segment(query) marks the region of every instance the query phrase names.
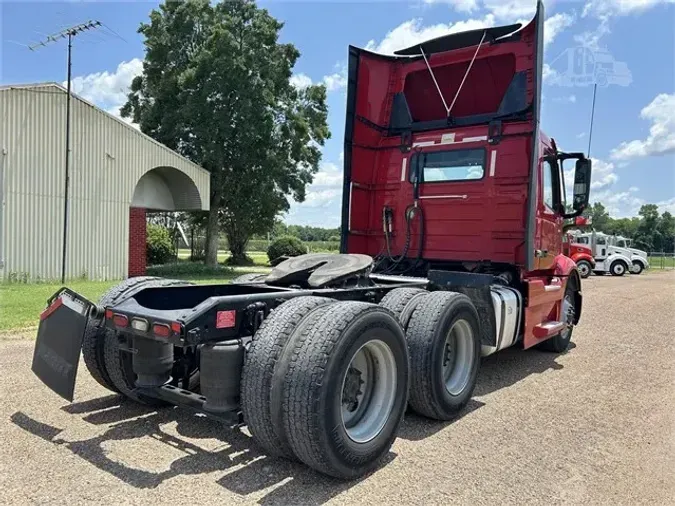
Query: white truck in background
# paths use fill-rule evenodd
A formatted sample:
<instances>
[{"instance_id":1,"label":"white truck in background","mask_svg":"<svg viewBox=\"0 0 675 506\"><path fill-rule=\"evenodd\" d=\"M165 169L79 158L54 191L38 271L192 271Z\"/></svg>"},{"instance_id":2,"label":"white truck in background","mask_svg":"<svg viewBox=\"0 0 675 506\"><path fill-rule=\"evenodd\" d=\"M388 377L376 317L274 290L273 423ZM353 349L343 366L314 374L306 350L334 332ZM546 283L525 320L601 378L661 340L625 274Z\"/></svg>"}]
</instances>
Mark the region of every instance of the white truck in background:
<instances>
[{"instance_id":1,"label":"white truck in background","mask_svg":"<svg viewBox=\"0 0 675 506\"><path fill-rule=\"evenodd\" d=\"M610 273L615 276L622 276L628 272L633 272L634 265L632 255L628 249L619 247L614 244L613 236L608 235L600 232L592 231L593 232L580 233L574 234L574 242L580 244L589 246L596 263L593 273L600 275ZM635 254L636 262L640 262L639 257Z\"/></svg>"},{"instance_id":2,"label":"white truck in background","mask_svg":"<svg viewBox=\"0 0 675 506\"><path fill-rule=\"evenodd\" d=\"M632 264L631 273L636 274L641 274L642 271L649 268L648 255L646 251L641 250L631 247L631 239L622 236L614 235L610 239L612 245L626 250L630 253Z\"/></svg>"}]
</instances>

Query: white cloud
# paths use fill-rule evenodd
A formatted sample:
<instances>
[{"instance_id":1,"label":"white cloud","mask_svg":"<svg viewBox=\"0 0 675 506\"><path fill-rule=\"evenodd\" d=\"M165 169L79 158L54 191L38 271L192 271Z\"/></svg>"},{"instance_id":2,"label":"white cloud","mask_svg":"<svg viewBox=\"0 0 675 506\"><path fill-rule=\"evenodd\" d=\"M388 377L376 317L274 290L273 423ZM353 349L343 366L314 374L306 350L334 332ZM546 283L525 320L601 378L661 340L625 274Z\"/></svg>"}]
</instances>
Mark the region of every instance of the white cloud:
<instances>
[{"instance_id":1,"label":"white cloud","mask_svg":"<svg viewBox=\"0 0 675 506\"><path fill-rule=\"evenodd\" d=\"M341 70L332 74L324 76L323 81L328 91L334 91L338 90L345 89L347 85L347 69L344 65Z\"/></svg>"},{"instance_id":2,"label":"white cloud","mask_svg":"<svg viewBox=\"0 0 675 506\"><path fill-rule=\"evenodd\" d=\"M546 19L544 25L544 45L547 46L554 41L557 36L563 31L574 23L575 17L572 15L565 13L558 13Z\"/></svg>"},{"instance_id":3,"label":"white cloud","mask_svg":"<svg viewBox=\"0 0 675 506\"><path fill-rule=\"evenodd\" d=\"M578 134L575 136L579 139L581 139L585 137L586 136L586 132L582 132Z\"/></svg>"},{"instance_id":4,"label":"white cloud","mask_svg":"<svg viewBox=\"0 0 675 506\"><path fill-rule=\"evenodd\" d=\"M312 85L312 81L310 77L302 73L297 74L293 74L290 79L290 84L295 87L299 89L303 89L308 87Z\"/></svg>"},{"instance_id":5,"label":"white cloud","mask_svg":"<svg viewBox=\"0 0 675 506\"><path fill-rule=\"evenodd\" d=\"M456 11L461 12L467 12L467 13L475 11L479 6L478 0L424 0L424 4L447 4L453 7Z\"/></svg>"},{"instance_id":6,"label":"white cloud","mask_svg":"<svg viewBox=\"0 0 675 506\"><path fill-rule=\"evenodd\" d=\"M629 188L629 192L635 192L639 191L639 188L634 186L632 186Z\"/></svg>"},{"instance_id":7,"label":"white cloud","mask_svg":"<svg viewBox=\"0 0 675 506\"><path fill-rule=\"evenodd\" d=\"M626 191L622 192L617 192L611 189L607 189L596 193L591 192L591 202L601 202L606 208L609 214L613 217L631 217L636 215L640 207L646 203L642 198L637 197L630 192Z\"/></svg>"},{"instance_id":8,"label":"white cloud","mask_svg":"<svg viewBox=\"0 0 675 506\"><path fill-rule=\"evenodd\" d=\"M663 94L658 95L652 102L642 109L639 117L652 123L648 137L643 140L633 140L629 142L623 142L611 152L611 158L615 160L625 160L642 157L675 153L675 94Z\"/></svg>"},{"instance_id":9,"label":"white cloud","mask_svg":"<svg viewBox=\"0 0 675 506\"><path fill-rule=\"evenodd\" d=\"M304 208L309 208L326 207L340 200L342 191L343 175L342 169L332 162L327 162L322 164L319 170L314 176L312 184L308 187L305 202L295 205L294 213L300 211Z\"/></svg>"},{"instance_id":10,"label":"white cloud","mask_svg":"<svg viewBox=\"0 0 675 506\"><path fill-rule=\"evenodd\" d=\"M660 213L668 212L671 214L675 214L675 198L673 198L663 201L657 202L657 207L658 205Z\"/></svg>"},{"instance_id":11,"label":"white cloud","mask_svg":"<svg viewBox=\"0 0 675 506\"><path fill-rule=\"evenodd\" d=\"M324 76L321 83L325 85L328 91L334 91L346 88L347 84L347 68L343 65L336 65L337 71L329 75ZM312 78L303 73L291 75L290 83L298 89L303 89L313 84Z\"/></svg>"},{"instance_id":12,"label":"white cloud","mask_svg":"<svg viewBox=\"0 0 675 506\"><path fill-rule=\"evenodd\" d=\"M550 82L555 82L558 76L556 70L552 68L549 64L545 63L543 65L542 78L545 83Z\"/></svg>"},{"instance_id":13,"label":"white cloud","mask_svg":"<svg viewBox=\"0 0 675 506\"><path fill-rule=\"evenodd\" d=\"M136 58L129 61L122 61L114 72L103 71L73 78L71 83L72 91L78 95L111 113L119 118L119 109L126 101L129 88L134 77L142 73L142 59Z\"/></svg>"},{"instance_id":14,"label":"white cloud","mask_svg":"<svg viewBox=\"0 0 675 506\"><path fill-rule=\"evenodd\" d=\"M633 14L641 12L658 5L663 4L674 4L675 0L591 0L584 5L583 16L592 15L599 18L607 18L613 16L619 16Z\"/></svg>"},{"instance_id":15,"label":"white cloud","mask_svg":"<svg viewBox=\"0 0 675 506\"><path fill-rule=\"evenodd\" d=\"M573 95L559 97L553 98L554 102L563 103L576 103L577 97L576 99L576 95L572 94ZM582 138L584 134L582 134Z\"/></svg>"},{"instance_id":16,"label":"white cloud","mask_svg":"<svg viewBox=\"0 0 675 506\"><path fill-rule=\"evenodd\" d=\"M535 12L536 8L536 2L532 0L483 0L484 7L500 20L509 21L519 18L526 18L529 20Z\"/></svg>"}]
</instances>

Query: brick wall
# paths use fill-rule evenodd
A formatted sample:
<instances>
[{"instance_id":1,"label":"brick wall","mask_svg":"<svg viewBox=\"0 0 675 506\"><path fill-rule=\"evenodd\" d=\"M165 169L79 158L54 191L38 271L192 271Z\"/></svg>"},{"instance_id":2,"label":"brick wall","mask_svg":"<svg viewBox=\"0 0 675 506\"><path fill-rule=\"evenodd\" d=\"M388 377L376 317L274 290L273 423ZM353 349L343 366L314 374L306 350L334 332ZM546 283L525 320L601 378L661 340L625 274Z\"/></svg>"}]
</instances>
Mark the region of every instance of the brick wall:
<instances>
[{"instance_id":1,"label":"brick wall","mask_svg":"<svg viewBox=\"0 0 675 506\"><path fill-rule=\"evenodd\" d=\"M129 230L129 250L128 277L140 276L145 275L146 271L146 211L144 208L130 207Z\"/></svg>"}]
</instances>

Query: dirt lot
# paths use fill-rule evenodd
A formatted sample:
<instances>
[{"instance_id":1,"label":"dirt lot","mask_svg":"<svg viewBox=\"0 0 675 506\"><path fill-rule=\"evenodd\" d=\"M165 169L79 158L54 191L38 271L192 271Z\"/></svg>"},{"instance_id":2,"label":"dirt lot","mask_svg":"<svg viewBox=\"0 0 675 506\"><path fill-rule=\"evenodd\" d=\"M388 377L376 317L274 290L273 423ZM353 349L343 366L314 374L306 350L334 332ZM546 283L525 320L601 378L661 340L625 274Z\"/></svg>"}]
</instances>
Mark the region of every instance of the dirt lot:
<instances>
[{"instance_id":1,"label":"dirt lot","mask_svg":"<svg viewBox=\"0 0 675 506\"><path fill-rule=\"evenodd\" d=\"M618 278L593 276L584 283L585 305L581 325L575 330L573 348L562 357L534 351L508 350L484 360L474 400L461 418L452 423L434 423L409 414L384 466L364 480L346 483L333 481L297 465L264 457L250 442L245 432L225 429L217 423L173 409L151 412L113 397L81 371L75 401L70 406L46 388L30 373L31 341L11 340L0 343L0 442L0 503L79 504L158 504L198 502L204 504L524 504L582 503L587 504L669 504L675 494L675 272Z\"/></svg>"}]
</instances>

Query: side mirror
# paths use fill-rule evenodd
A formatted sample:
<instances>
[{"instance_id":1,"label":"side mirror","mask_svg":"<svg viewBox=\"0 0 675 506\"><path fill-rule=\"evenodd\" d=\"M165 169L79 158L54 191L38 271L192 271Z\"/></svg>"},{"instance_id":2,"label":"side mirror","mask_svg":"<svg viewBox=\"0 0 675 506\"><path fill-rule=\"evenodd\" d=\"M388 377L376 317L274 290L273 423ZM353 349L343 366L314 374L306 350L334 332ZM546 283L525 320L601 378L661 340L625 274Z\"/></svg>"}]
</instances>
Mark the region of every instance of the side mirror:
<instances>
[{"instance_id":1,"label":"side mirror","mask_svg":"<svg viewBox=\"0 0 675 506\"><path fill-rule=\"evenodd\" d=\"M591 177L592 163L590 159L586 158L582 155L577 158L575 168L573 194L573 205L572 203L573 212L565 215L565 218L573 218L579 216L588 207L590 195Z\"/></svg>"}]
</instances>

